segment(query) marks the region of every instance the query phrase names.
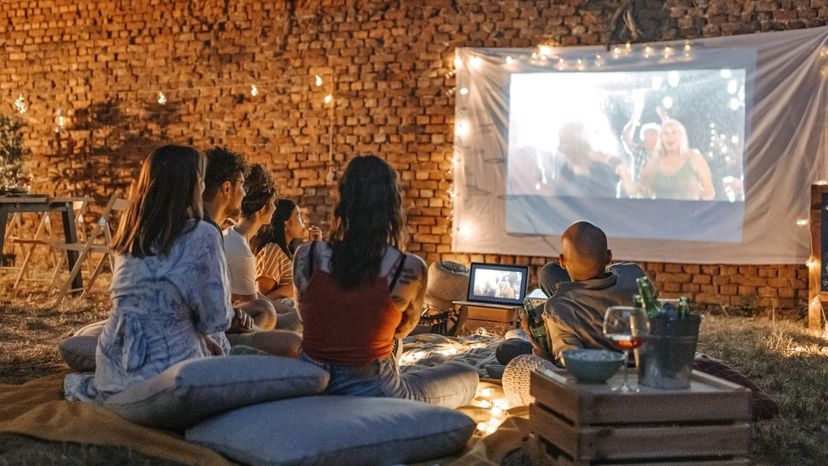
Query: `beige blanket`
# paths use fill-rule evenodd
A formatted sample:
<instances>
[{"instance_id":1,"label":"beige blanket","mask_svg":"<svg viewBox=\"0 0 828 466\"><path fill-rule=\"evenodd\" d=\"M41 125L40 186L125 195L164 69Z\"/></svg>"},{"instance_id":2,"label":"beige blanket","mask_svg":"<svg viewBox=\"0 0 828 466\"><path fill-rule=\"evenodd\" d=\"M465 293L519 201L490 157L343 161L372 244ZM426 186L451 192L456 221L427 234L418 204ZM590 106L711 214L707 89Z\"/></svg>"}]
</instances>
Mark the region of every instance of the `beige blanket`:
<instances>
[{"instance_id":1,"label":"beige blanket","mask_svg":"<svg viewBox=\"0 0 828 466\"><path fill-rule=\"evenodd\" d=\"M174 432L144 427L127 421L104 408L80 402L68 402L63 399L62 390L64 373L33 380L23 385L0 385L0 432L23 434L46 440L86 444L123 446L145 455L187 464L216 465L229 465L234 464L214 451L185 441L182 435ZM495 433L480 440L476 437L471 439L466 450L462 455L428 462L423 464L448 464L459 465L482 464L498 464L508 452L518 447L520 440L525 434L526 420L510 416ZM484 422L488 417L486 410L481 408L468 407L460 409L478 422ZM515 415L526 416L525 407L509 411ZM485 382L480 382L495 389L495 396L502 396L497 393L499 386Z\"/></svg>"}]
</instances>

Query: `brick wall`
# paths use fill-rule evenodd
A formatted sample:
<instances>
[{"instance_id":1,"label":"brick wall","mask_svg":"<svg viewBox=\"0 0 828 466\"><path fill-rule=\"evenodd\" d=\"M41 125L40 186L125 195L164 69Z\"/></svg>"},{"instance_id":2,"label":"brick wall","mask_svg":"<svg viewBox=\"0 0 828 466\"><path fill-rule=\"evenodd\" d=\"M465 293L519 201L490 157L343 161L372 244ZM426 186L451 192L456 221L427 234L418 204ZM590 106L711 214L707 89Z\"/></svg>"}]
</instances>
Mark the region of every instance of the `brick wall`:
<instances>
[{"instance_id":1,"label":"brick wall","mask_svg":"<svg viewBox=\"0 0 828 466\"><path fill-rule=\"evenodd\" d=\"M454 103L452 65L455 47L531 47L543 42L573 45L605 44L607 25L618 3L610 0L499 1L429 0L396 2L317 0L283 2L235 1L132 1L4 0L0 9L0 110L7 111L20 93L29 102L27 138L37 192L107 195L114 189L124 189L135 175L138 162L154 145L171 140L204 148L220 143L245 153L251 160L266 163L276 175L282 195L300 199L313 222L325 224L333 203L331 191L345 162L356 154L379 153L401 172L412 237L408 248L428 259L482 260L541 265L547 258L450 254L450 198ZM705 37L825 25L828 14L827 0L636 0L637 16L645 40ZM808 293L805 266L709 266L648 263L645 267L665 294L687 293L702 302L792 309L803 306ZM66 127L55 133L57 111L66 115ZM159 90L167 97L164 106L158 102ZM322 87L314 84L316 74L324 78ZM260 92L254 97L249 92L254 83ZM332 93L333 106L323 102Z\"/></svg>"}]
</instances>

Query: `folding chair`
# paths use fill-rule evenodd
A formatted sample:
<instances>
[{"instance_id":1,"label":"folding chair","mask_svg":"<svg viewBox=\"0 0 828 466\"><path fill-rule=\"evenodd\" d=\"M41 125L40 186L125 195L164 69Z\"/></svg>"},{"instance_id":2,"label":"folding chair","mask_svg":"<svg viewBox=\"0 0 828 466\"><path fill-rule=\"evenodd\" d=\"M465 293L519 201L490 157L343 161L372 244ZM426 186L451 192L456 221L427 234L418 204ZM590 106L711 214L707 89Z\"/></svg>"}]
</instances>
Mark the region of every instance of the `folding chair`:
<instances>
[{"instance_id":1,"label":"folding chair","mask_svg":"<svg viewBox=\"0 0 828 466\"><path fill-rule=\"evenodd\" d=\"M9 255L14 256L16 248L19 246L19 240L23 234L23 226L20 212L14 212L8 221L8 225L5 232L4 240L5 250L0 252L0 267L7 269L15 269L14 264L9 264L5 263L6 257L6 250L9 250Z\"/></svg>"},{"instance_id":2,"label":"folding chair","mask_svg":"<svg viewBox=\"0 0 828 466\"><path fill-rule=\"evenodd\" d=\"M125 211L129 207L129 202L115 194L109 200L101 213L99 220L83 242L59 245L55 248L65 251L75 251L79 254L76 262L69 275L59 288L54 285L58 282L56 273L50 289L57 289L57 298L54 306L59 306L68 293L81 291L81 297L85 296L88 290L92 288L106 261L109 260L110 270L114 270L114 262L111 249L112 237L111 218ZM81 289L75 289L71 288L73 281L80 271L84 262L90 258L92 253L97 253L101 254L94 268Z\"/></svg>"},{"instance_id":3,"label":"folding chair","mask_svg":"<svg viewBox=\"0 0 828 466\"><path fill-rule=\"evenodd\" d=\"M15 291L22 281L47 281L53 283L63 261L58 257L57 248L66 243L62 236L58 238L53 234L49 212L43 214L32 238L15 238L16 242L20 244L24 252L24 258L12 288ZM48 257L51 261L52 272L51 279L29 277L30 267L35 250L39 246L45 246L49 248ZM88 211L88 204L95 199L84 197L82 198L70 198L75 216L75 223L77 230L78 241L86 241L88 234L84 219ZM86 263L88 271L92 271L91 257Z\"/></svg>"}]
</instances>

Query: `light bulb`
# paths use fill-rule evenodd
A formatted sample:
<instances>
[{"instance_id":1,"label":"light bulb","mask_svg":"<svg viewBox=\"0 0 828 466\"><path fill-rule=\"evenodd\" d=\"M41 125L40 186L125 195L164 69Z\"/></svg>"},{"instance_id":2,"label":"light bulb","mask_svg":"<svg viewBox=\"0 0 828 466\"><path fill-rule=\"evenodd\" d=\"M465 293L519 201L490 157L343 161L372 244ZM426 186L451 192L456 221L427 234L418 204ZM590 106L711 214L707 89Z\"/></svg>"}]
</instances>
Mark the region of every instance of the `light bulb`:
<instances>
[{"instance_id":1,"label":"light bulb","mask_svg":"<svg viewBox=\"0 0 828 466\"><path fill-rule=\"evenodd\" d=\"M799 226L805 226L809 224L809 220L807 219L798 219L795 223Z\"/></svg>"},{"instance_id":2,"label":"light bulb","mask_svg":"<svg viewBox=\"0 0 828 466\"><path fill-rule=\"evenodd\" d=\"M167 101L167 99L163 92L160 92L159 90L157 98L157 102L161 105L165 105Z\"/></svg>"},{"instance_id":3,"label":"light bulb","mask_svg":"<svg viewBox=\"0 0 828 466\"><path fill-rule=\"evenodd\" d=\"M323 85L323 81L320 75L316 74L315 77L315 84L318 88L319 87Z\"/></svg>"},{"instance_id":4,"label":"light bulb","mask_svg":"<svg viewBox=\"0 0 828 466\"><path fill-rule=\"evenodd\" d=\"M22 94L20 94L16 100L15 99L14 105L17 112L22 114L26 112L28 108L27 102L26 101Z\"/></svg>"},{"instance_id":5,"label":"light bulb","mask_svg":"<svg viewBox=\"0 0 828 466\"><path fill-rule=\"evenodd\" d=\"M329 104L332 100L333 99L332 95L329 94L325 96L324 99L323 98L325 104Z\"/></svg>"},{"instance_id":6,"label":"light bulb","mask_svg":"<svg viewBox=\"0 0 828 466\"><path fill-rule=\"evenodd\" d=\"M464 87L459 90L459 94L464 96L468 94L469 93L469 89Z\"/></svg>"},{"instance_id":7,"label":"light bulb","mask_svg":"<svg viewBox=\"0 0 828 466\"><path fill-rule=\"evenodd\" d=\"M257 96L259 91L258 90L257 86L254 84L252 85L251 86L250 93L253 97Z\"/></svg>"},{"instance_id":8,"label":"light bulb","mask_svg":"<svg viewBox=\"0 0 828 466\"><path fill-rule=\"evenodd\" d=\"M510 56L507 56L505 60L506 64L511 64L513 60L514 59Z\"/></svg>"}]
</instances>

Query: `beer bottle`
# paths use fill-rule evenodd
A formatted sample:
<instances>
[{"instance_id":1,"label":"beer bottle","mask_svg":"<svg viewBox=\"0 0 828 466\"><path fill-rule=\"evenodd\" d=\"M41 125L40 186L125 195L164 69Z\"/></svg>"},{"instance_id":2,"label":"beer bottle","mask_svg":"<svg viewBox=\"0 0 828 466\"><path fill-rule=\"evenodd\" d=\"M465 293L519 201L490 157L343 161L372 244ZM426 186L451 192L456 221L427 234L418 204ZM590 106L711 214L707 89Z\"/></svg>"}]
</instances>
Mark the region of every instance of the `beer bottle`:
<instances>
[{"instance_id":1,"label":"beer bottle","mask_svg":"<svg viewBox=\"0 0 828 466\"><path fill-rule=\"evenodd\" d=\"M647 277L640 277L635 280L642 300L643 307L647 314L648 318L652 319L659 315L662 311L657 299L658 298L657 294L652 285Z\"/></svg>"},{"instance_id":2,"label":"beer bottle","mask_svg":"<svg viewBox=\"0 0 828 466\"><path fill-rule=\"evenodd\" d=\"M533 305L530 298L526 298L524 301L524 308L526 312L527 323L533 338L543 349L546 353L551 355L549 348L547 334L545 324L541 316L543 308L543 305L537 307Z\"/></svg>"},{"instance_id":3,"label":"beer bottle","mask_svg":"<svg viewBox=\"0 0 828 466\"><path fill-rule=\"evenodd\" d=\"M688 298L685 296L681 296L679 299L679 314L681 318L686 318L690 311L690 306Z\"/></svg>"}]
</instances>

